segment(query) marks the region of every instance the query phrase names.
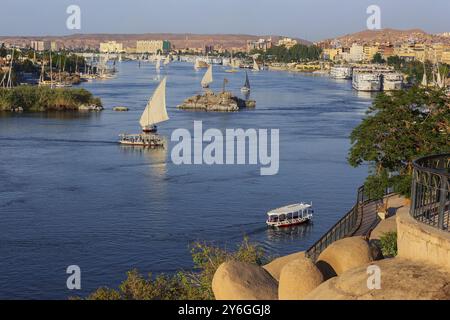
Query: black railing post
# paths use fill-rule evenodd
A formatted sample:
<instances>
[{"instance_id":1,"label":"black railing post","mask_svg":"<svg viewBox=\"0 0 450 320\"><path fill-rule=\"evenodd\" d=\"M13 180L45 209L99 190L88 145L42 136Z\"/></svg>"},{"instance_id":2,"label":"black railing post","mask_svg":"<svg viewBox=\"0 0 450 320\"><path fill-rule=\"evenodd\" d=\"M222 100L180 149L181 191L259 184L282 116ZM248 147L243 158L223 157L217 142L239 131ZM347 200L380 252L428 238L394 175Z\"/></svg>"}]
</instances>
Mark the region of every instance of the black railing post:
<instances>
[{"instance_id":1,"label":"black railing post","mask_svg":"<svg viewBox=\"0 0 450 320\"><path fill-rule=\"evenodd\" d=\"M449 179L445 179L441 178L440 185L441 186L439 198L438 219L438 228L442 230L444 229L444 215L445 207L447 200L448 180Z\"/></svg>"},{"instance_id":2,"label":"black railing post","mask_svg":"<svg viewBox=\"0 0 450 320\"><path fill-rule=\"evenodd\" d=\"M411 201L410 214L416 220L442 230L449 231L450 210L449 205L450 187L449 183L450 179L450 154L437 155L421 158L413 162L414 166L411 189Z\"/></svg>"}]
</instances>

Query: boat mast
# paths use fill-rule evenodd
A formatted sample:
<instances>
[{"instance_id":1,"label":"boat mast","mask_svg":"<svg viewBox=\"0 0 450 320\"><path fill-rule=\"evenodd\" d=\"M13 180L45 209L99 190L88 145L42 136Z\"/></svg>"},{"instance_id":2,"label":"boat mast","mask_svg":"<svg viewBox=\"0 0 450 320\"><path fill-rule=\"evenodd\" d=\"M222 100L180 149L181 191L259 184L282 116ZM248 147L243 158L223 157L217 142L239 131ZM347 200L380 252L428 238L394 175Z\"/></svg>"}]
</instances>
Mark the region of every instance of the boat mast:
<instances>
[{"instance_id":1,"label":"boat mast","mask_svg":"<svg viewBox=\"0 0 450 320\"><path fill-rule=\"evenodd\" d=\"M53 88L53 73L52 68L53 70L52 65L52 51L50 48L50 80L51 84L50 87Z\"/></svg>"},{"instance_id":2,"label":"boat mast","mask_svg":"<svg viewBox=\"0 0 450 320\"><path fill-rule=\"evenodd\" d=\"M8 74L8 78L6 87L8 88L12 88L12 71L14 55L14 48L12 48L12 52L11 57L10 66Z\"/></svg>"}]
</instances>

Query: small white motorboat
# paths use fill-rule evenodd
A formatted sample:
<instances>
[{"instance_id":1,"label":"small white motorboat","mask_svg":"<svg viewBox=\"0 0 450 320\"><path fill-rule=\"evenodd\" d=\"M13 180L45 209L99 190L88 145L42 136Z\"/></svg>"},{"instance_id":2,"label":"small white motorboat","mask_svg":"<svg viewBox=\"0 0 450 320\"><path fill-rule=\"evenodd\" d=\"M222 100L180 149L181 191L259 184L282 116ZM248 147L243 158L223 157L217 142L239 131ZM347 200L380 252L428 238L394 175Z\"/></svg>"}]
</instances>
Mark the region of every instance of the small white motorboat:
<instances>
[{"instance_id":1,"label":"small white motorboat","mask_svg":"<svg viewBox=\"0 0 450 320\"><path fill-rule=\"evenodd\" d=\"M268 226L275 227L287 227L304 223L308 222L312 220L314 211L312 207L312 204L298 203L272 210L267 213L268 217L266 222Z\"/></svg>"}]
</instances>

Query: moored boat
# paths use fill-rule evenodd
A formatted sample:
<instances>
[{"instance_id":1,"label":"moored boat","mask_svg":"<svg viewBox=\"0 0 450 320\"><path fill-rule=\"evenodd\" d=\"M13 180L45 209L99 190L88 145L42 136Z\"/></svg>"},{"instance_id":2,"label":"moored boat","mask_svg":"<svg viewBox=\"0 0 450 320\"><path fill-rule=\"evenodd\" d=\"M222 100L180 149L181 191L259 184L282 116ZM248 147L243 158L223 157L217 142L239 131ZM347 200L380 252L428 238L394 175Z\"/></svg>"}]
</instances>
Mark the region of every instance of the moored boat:
<instances>
[{"instance_id":1,"label":"moored boat","mask_svg":"<svg viewBox=\"0 0 450 320\"><path fill-rule=\"evenodd\" d=\"M314 211L312 207L312 204L298 203L272 210L267 213L268 217L266 222L268 226L275 227L287 227L304 223L308 222L312 220Z\"/></svg>"},{"instance_id":2,"label":"moored boat","mask_svg":"<svg viewBox=\"0 0 450 320\"><path fill-rule=\"evenodd\" d=\"M352 74L353 72L352 67L348 66L337 65L332 67L331 66L330 73L331 78L338 79L350 79L352 78Z\"/></svg>"},{"instance_id":3,"label":"moored boat","mask_svg":"<svg viewBox=\"0 0 450 320\"><path fill-rule=\"evenodd\" d=\"M354 89L359 91L376 92L380 91L382 87L382 77L380 73L372 72L357 72L353 74L352 85Z\"/></svg>"}]
</instances>

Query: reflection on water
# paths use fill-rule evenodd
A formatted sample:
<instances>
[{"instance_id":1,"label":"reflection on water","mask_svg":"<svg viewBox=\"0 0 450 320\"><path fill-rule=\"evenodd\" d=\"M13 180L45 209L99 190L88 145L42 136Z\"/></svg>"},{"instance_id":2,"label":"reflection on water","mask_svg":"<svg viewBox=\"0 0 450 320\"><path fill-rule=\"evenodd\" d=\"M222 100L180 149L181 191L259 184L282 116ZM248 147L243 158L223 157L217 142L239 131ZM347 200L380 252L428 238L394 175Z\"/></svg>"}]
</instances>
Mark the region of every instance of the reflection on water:
<instances>
[{"instance_id":1,"label":"reflection on water","mask_svg":"<svg viewBox=\"0 0 450 320\"><path fill-rule=\"evenodd\" d=\"M51 298L64 299L73 294L65 289L65 268L74 263L80 265L84 273L83 289L77 294L86 295L99 286L116 287L127 271L135 267L144 273L169 273L193 267L188 245L195 241L213 241L217 244L232 249L241 243L244 235L263 247L270 256L277 256L305 250L344 214L353 205L356 188L365 180L366 168L353 168L346 163L350 130L358 125L371 101L360 97L352 90L350 81L339 82L328 78L282 72L250 73L251 97L258 104L255 109L231 113L189 112L175 108L185 99L200 92L200 81L204 71L196 72L191 64L173 63L159 75L168 74L167 103L170 120L159 125L159 134L166 137L166 149L152 149L118 145L118 135L123 132L136 132L141 114L159 80L153 64L143 64L140 69L137 62L118 63L119 73L114 79L82 83L83 87L102 99L105 110L99 113L53 112L37 114L25 113L0 115L0 258L8 263L0 264L0 298ZM280 170L276 176L259 176L260 166L243 166L174 165L170 158L170 135L177 128L191 129L193 121L203 121L204 130L215 128L222 131L228 128L280 129ZM301 201L313 201L317 212L314 223L278 230L268 229L265 223L266 213L269 209ZM216 79L228 78L227 89L239 96L246 72L226 73L218 66L215 70ZM113 112L112 108L119 105L129 106L129 112ZM222 81L216 81L210 86L216 93L222 90Z\"/></svg>"},{"instance_id":2,"label":"reflection on water","mask_svg":"<svg viewBox=\"0 0 450 320\"><path fill-rule=\"evenodd\" d=\"M272 242L283 242L303 239L307 237L312 233L313 227L313 222L302 224L300 225L282 228L267 228L267 239Z\"/></svg>"},{"instance_id":3,"label":"reflection on water","mask_svg":"<svg viewBox=\"0 0 450 320\"><path fill-rule=\"evenodd\" d=\"M375 98L378 93L379 92L374 92L360 91L356 91L356 93L359 98L366 99L371 99Z\"/></svg>"},{"instance_id":4,"label":"reflection on water","mask_svg":"<svg viewBox=\"0 0 450 320\"><path fill-rule=\"evenodd\" d=\"M162 179L166 178L167 168L167 156L168 152L167 147L167 138L161 135L161 139L164 141L165 147L154 147L156 148L138 146L126 145L118 145L122 153L135 156L139 156L149 160L149 165L153 174L158 177Z\"/></svg>"}]
</instances>

